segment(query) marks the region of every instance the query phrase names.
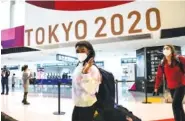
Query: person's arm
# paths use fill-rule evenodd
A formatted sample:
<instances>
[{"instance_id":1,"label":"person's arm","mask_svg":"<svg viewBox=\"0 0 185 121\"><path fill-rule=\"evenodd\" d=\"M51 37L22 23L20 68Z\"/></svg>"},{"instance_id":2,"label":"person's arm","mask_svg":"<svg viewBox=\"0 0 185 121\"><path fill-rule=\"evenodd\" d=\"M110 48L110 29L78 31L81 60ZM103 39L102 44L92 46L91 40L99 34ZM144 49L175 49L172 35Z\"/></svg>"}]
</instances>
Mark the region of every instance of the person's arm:
<instances>
[{"instance_id":1,"label":"person's arm","mask_svg":"<svg viewBox=\"0 0 185 121\"><path fill-rule=\"evenodd\" d=\"M100 73L97 67L93 65L94 66L91 66L87 74L82 74L82 78L81 82L82 80L81 84L82 88L88 93L91 94L95 94L98 88L100 83L101 83L101 78Z\"/></svg>"},{"instance_id":2,"label":"person's arm","mask_svg":"<svg viewBox=\"0 0 185 121\"><path fill-rule=\"evenodd\" d=\"M27 73L23 73L23 80L27 80L31 78L31 74Z\"/></svg>"},{"instance_id":3,"label":"person's arm","mask_svg":"<svg viewBox=\"0 0 185 121\"><path fill-rule=\"evenodd\" d=\"M156 80L155 85L155 89L158 90L162 81L163 81L163 71L161 65L159 65L158 68L156 76L155 80L156 78L155 82Z\"/></svg>"},{"instance_id":4,"label":"person's arm","mask_svg":"<svg viewBox=\"0 0 185 121\"><path fill-rule=\"evenodd\" d=\"M10 76L10 71L8 69L7 72L8 76Z\"/></svg>"}]
</instances>

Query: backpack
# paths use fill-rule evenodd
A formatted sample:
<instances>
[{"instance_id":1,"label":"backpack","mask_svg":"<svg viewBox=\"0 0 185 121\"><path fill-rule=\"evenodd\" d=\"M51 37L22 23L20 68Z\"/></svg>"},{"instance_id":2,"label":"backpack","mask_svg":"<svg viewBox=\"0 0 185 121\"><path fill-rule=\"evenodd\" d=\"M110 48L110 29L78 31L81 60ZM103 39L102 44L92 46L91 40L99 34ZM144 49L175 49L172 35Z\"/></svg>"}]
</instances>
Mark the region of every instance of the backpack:
<instances>
[{"instance_id":1,"label":"backpack","mask_svg":"<svg viewBox=\"0 0 185 121\"><path fill-rule=\"evenodd\" d=\"M102 81L99 87L99 91L96 93L97 101L97 108L101 110L104 110L106 108L114 108L115 100L115 82L113 74L103 69L98 67L95 65L99 70L102 78Z\"/></svg>"},{"instance_id":2,"label":"backpack","mask_svg":"<svg viewBox=\"0 0 185 121\"><path fill-rule=\"evenodd\" d=\"M178 54L176 57L175 55L175 60L177 63L177 64L179 67L181 71L181 72L185 73L184 66L182 62L181 62ZM162 70L164 76L165 82L166 83L167 83L166 80L167 82L164 68L164 58L161 62L160 66ZM167 85L165 85L165 88L167 88Z\"/></svg>"},{"instance_id":3,"label":"backpack","mask_svg":"<svg viewBox=\"0 0 185 121\"><path fill-rule=\"evenodd\" d=\"M116 95L115 94L116 90L115 85L116 82L115 82L113 74L103 69L98 67L95 65L99 70L102 77L102 83L100 84L98 93L96 94L97 100L96 106L98 113L98 114L93 117L94 121L127 121L127 117L129 117L134 121L141 121L141 119L140 119L136 116L130 111L122 106L115 103L115 99Z\"/></svg>"},{"instance_id":4,"label":"backpack","mask_svg":"<svg viewBox=\"0 0 185 121\"><path fill-rule=\"evenodd\" d=\"M96 94L97 101L96 104L97 110L98 112L102 112L105 108L114 108L115 102L115 82L114 77L112 73L107 71L103 69L98 67L98 66L94 64L94 67L95 65L98 69L101 75L102 80L100 85L99 86L99 90ZM78 62L77 67L79 64Z\"/></svg>"},{"instance_id":5,"label":"backpack","mask_svg":"<svg viewBox=\"0 0 185 121\"><path fill-rule=\"evenodd\" d=\"M182 72L185 73L183 62L182 64L178 55L175 57L175 62L176 60L177 64ZM164 58L161 62L161 65L162 71L166 79L164 68Z\"/></svg>"}]
</instances>

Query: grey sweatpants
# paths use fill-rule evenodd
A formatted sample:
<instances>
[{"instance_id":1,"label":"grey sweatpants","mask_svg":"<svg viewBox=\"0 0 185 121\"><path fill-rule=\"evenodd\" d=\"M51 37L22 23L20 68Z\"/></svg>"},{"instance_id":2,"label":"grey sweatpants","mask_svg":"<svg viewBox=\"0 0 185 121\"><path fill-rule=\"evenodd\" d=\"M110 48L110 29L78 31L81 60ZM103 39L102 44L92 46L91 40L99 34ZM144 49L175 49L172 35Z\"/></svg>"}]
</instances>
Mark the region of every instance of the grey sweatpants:
<instances>
[{"instance_id":1,"label":"grey sweatpants","mask_svg":"<svg viewBox=\"0 0 185 121\"><path fill-rule=\"evenodd\" d=\"M29 80L25 80L24 82L23 80L23 84L24 92L28 92L29 84Z\"/></svg>"}]
</instances>

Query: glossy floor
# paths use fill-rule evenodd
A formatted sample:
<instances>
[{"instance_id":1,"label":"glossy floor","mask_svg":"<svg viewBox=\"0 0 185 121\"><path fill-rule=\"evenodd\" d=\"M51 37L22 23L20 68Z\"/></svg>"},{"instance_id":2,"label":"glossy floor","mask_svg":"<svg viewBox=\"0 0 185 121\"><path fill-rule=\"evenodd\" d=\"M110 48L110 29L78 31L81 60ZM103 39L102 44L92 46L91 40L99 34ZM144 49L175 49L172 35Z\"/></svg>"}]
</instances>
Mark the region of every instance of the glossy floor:
<instances>
[{"instance_id":1,"label":"glossy floor","mask_svg":"<svg viewBox=\"0 0 185 121\"><path fill-rule=\"evenodd\" d=\"M16 90L10 92L9 96L3 95L1 97L1 110L11 116L20 121L71 121L71 116L73 108L73 103L71 97L72 96L67 96L66 98L65 94L70 95L71 89L68 87L62 87L61 90L61 96L64 98L61 98L61 111L65 111L65 115L60 116L56 115L53 115L53 112L56 112L58 104L57 103L57 88L55 87L35 87L36 89L32 88L31 86L30 91L28 99L31 104L32 105L26 106L22 105L21 101L23 96L22 90L21 87L19 88L14 89ZM119 88L119 104L122 105L130 110L136 115L142 119L142 121L150 121L162 119L172 118L173 116L171 108L171 104L143 104L141 103L144 97L143 93L139 93L133 92L131 93L125 90L121 85ZM49 90L48 93L46 90ZM45 91L43 92L44 89Z\"/></svg>"}]
</instances>

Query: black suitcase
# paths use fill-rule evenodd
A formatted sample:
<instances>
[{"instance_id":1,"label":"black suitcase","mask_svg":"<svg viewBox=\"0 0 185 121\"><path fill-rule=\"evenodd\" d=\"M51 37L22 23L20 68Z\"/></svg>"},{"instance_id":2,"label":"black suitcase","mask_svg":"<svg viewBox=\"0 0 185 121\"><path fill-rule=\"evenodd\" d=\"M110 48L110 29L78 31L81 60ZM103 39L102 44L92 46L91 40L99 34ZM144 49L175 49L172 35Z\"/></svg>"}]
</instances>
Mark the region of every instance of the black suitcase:
<instances>
[{"instance_id":1,"label":"black suitcase","mask_svg":"<svg viewBox=\"0 0 185 121\"><path fill-rule=\"evenodd\" d=\"M118 111L119 110L122 114L122 115L126 116L126 119L128 117L132 119L132 121L141 121L141 119L136 116L130 111L124 107L120 105L119 105L116 107Z\"/></svg>"},{"instance_id":2,"label":"black suitcase","mask_svg":"<svg viewBox=\"0 0 185 121\"><path fill-rule=\"evenodd\" d=\"M127 119L128 117L132 119L132 121L142 121L141 119L136 116L130 111L124 107L120 105L118 105L118 87L116 82L116 104L114 108L111 108L102 110L98 110L98 114L94 117L94 121L128 121Z\"/></svg>"},{"instance_id":3,"label":"black suitcase","mask_svg":"<svg viewBox=\"0 0 185 121\"><path fill-rule=\"evenodd\" d=\"M103 111L94 117L94 121L128 121L127 118L133 119L131 120L134 121L141 121L141 119L136 116L130 111L122 106L119 105L113 109L107 109Z\"/></svg>"}]
</instances>

